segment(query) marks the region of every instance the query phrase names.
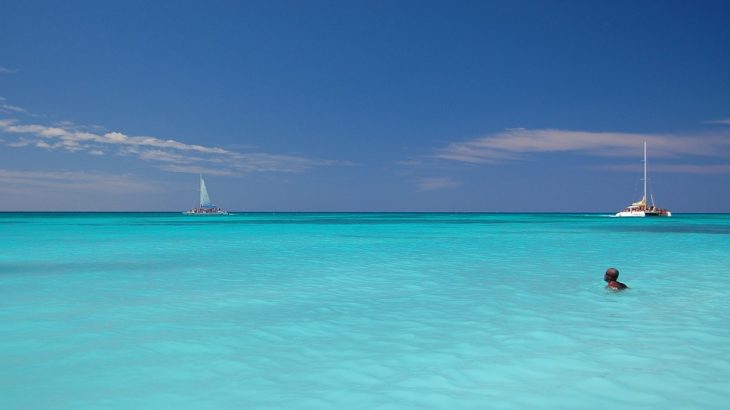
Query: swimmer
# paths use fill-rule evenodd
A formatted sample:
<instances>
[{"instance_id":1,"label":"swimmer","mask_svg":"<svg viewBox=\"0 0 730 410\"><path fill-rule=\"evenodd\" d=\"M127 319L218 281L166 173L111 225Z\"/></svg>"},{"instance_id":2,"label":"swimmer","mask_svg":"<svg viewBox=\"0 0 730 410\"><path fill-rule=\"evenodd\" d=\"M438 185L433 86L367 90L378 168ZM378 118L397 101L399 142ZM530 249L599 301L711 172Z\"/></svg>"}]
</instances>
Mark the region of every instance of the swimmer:
<instances>
[{"instance_id":1,"label":"swimmer","mask_svg":"<svg viewBox=\"0 0 730 410\"><path fill-rule=\"evenodd\" d=\"M618 281L619 271L614 268L609 268L605 273L604 277L604 281L608 283L606 287L607 289L617 291L629 288L627 285Z\"/></svg>"}]
</instances>

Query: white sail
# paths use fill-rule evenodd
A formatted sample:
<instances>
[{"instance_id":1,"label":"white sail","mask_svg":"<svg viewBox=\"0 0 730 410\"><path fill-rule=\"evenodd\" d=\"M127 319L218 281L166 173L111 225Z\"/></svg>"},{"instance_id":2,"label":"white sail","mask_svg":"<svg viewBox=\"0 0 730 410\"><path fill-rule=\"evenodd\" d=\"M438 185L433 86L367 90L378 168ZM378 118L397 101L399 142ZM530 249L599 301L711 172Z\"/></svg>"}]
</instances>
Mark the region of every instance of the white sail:
<instances>
[{"instance_id":1,"label":"white sail","mask_svg":"<svg viewBox=\"0 0 730 410\"><path fill-rule=\"evenodd\" d=\"M209 197L202 174L200 176L200 207L209 207L213 206Z\"/></svg>"}]
</instances>

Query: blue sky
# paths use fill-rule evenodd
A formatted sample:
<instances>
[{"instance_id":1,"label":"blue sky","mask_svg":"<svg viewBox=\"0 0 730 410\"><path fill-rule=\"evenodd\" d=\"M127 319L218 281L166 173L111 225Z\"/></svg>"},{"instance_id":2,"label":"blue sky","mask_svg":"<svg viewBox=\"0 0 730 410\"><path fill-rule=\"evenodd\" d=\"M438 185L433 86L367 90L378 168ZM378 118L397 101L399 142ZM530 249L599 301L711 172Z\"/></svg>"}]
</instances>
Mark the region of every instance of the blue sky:
<instances>
[{"instance_id":1,"label":"blue sky","mask_svg":"<svg viewBox=\"0 0 730 410\"><path fill-rule=\"evenodd\" d=\"M204 172L212 200L226 209L256 211L615 211L640 198L642 141L649 143L650 186L658 204L677 212L730 212L730 23L728 2L644 1L609 2L557 1L432 2L428 1L106 2L82 1L55 2L4 0L0 8L0 210L183 210L195 204L198 172Z\"/></svg>"}]
</instances>

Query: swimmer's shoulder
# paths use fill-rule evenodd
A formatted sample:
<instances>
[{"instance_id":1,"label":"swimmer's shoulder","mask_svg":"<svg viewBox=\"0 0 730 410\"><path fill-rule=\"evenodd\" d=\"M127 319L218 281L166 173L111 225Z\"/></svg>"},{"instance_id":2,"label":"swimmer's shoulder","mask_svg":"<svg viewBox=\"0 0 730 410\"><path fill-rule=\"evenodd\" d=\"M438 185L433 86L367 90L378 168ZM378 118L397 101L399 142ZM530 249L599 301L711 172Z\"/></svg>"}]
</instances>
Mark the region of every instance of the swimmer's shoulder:
<instances>
[{"instance_id":1,"label":"swimmer's shoulder","mask_svg":"<svg viewBox=\"0 0 730 410\"><path fill-rule=\"evenodd\" d=\"M630 288L625 284L620 282L614 281L615 282L611 282L605 287L610 290L617 291L626 289Z\"/></svg>"}]
</instances>

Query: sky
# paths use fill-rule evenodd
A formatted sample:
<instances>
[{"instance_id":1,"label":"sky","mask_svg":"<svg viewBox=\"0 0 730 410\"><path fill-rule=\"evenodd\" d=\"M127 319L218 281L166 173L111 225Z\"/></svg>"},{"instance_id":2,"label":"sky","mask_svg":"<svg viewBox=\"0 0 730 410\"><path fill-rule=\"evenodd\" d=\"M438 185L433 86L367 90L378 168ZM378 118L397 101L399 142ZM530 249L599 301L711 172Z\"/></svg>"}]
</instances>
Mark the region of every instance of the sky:
<instances>
[{"instance_id":1,"label":"sky","mask_svg":"<svg viewBox=\"0 0 730 410\"><path fill-rule=\"evenodd\" d=\"M681 212L730 212L730 3L723 1L218 1L1 1L0 8L0 211L183 211L197 204L199 172L204 174L212 201L231 211L614 212L641 198L643 141L648 145L649 187L657 205Z\"/></svg>"}]
</instances>

